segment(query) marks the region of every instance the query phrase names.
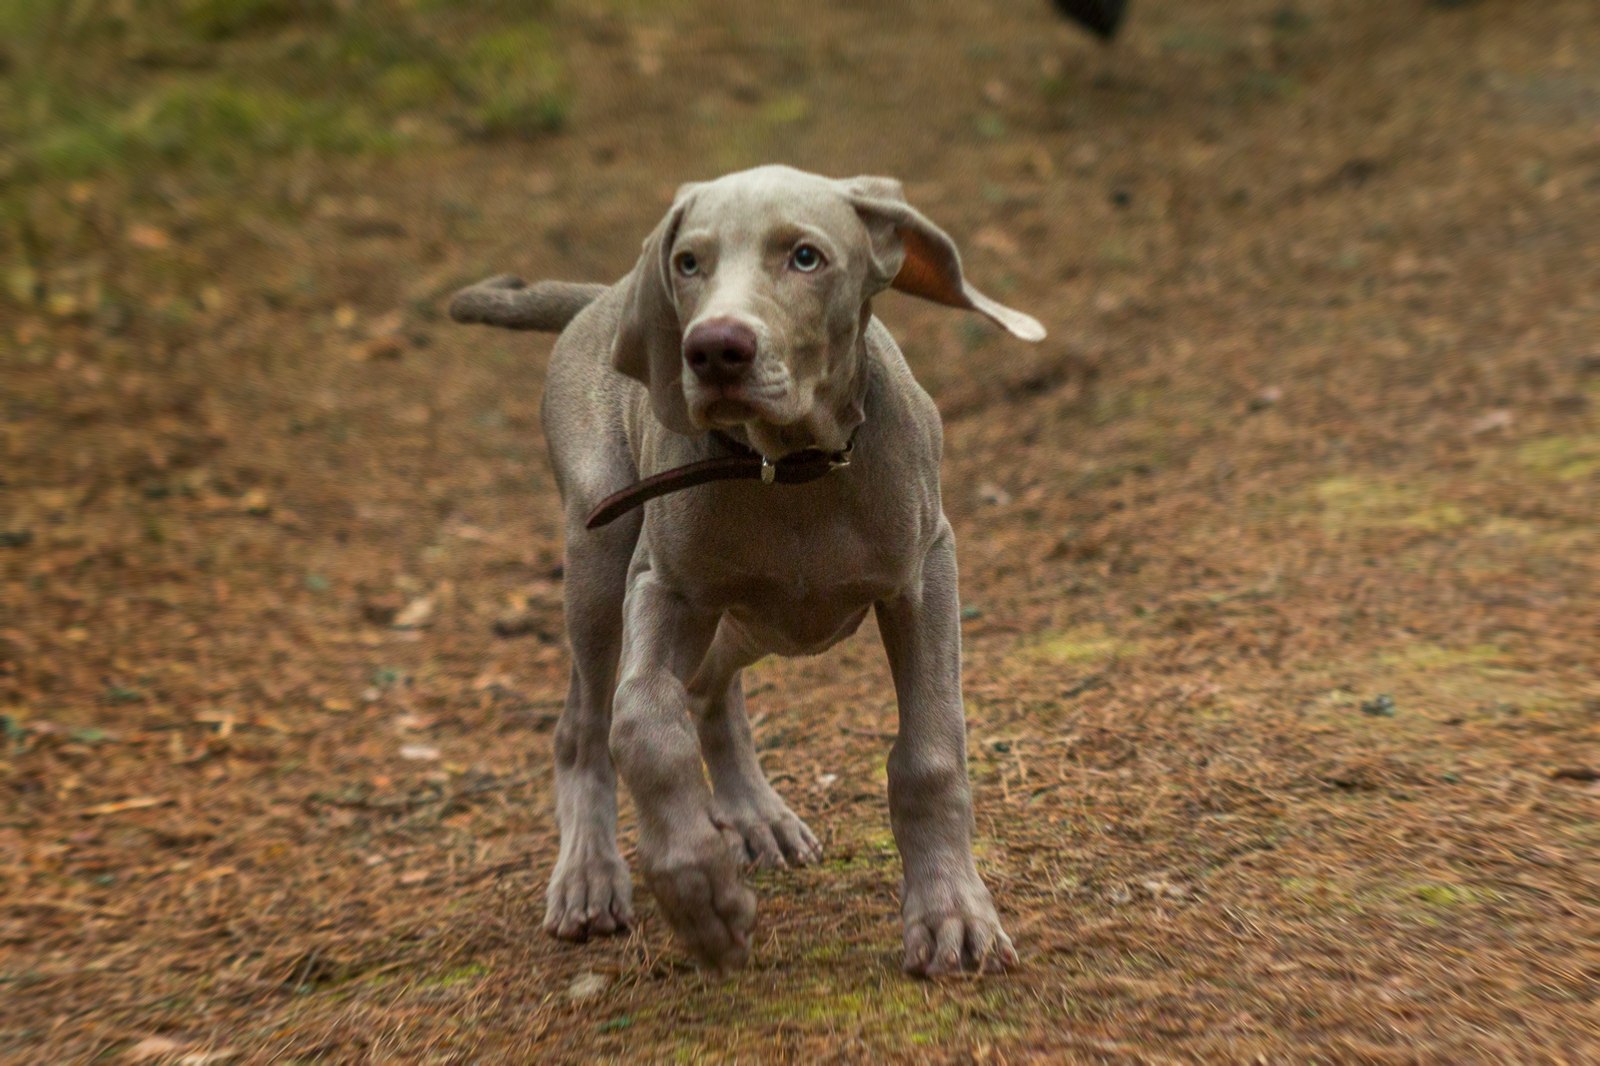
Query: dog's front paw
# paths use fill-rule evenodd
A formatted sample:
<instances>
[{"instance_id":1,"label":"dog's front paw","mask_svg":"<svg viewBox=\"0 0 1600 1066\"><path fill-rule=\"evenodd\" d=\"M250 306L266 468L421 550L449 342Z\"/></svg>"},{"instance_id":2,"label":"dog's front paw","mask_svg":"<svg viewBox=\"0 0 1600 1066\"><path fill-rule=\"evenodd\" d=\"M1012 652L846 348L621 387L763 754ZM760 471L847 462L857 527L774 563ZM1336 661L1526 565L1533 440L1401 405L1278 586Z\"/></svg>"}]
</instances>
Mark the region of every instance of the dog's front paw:
<instances>
[{"instance_id":1,"label":"dog's front paw","mask_svg":"<svg viewBox=\"0 0 1600 1066\"><path fill-rule=\"evenodd\" d=\"M650 842L647 835L641 837L641 862L647 882L660 907L683 944L702 965L724 972L741 967L747 959L756 912L755 894L741 882L737 868L716 826L707 817L694 834L678 833L679 838L664 842Z\"/></svg>"},{"instance_id":2,"label":"dog's front paw","mask_svg":"<svg viewBox=\"0 0 1600 1066\"><path fill-rule=\"evenodd\" d=\"M908 889L903 909L905 950L903 964L905 971L918 976L937 977L966 971L1001 972L1017 963L1018 956L997 915L991 896L975 872Z\"/></svg>"},{"instance_id":3,"label":"dog's front paw","mask_svg":"<svg viewBox=\"0 0 1600 1066\"><path fill-rule=\"evenodd\" d=\"M581 942L598 935L609 935L627 930L634 922L631 900L631 882L627 868L612 846L609 856L601 849L575 849L573 853L562 857L552 874L546 897L547 907L543 926L546 932L562 940Z\"/></svg>"}]
</instances>

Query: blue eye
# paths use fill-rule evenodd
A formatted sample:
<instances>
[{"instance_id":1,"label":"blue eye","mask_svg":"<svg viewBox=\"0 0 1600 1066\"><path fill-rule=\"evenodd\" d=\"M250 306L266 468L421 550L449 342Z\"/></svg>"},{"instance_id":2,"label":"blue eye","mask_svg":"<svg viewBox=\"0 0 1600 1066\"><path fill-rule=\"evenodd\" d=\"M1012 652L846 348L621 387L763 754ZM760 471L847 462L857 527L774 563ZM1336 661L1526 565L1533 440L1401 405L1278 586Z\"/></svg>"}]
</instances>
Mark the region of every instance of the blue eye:
<instances>
[{"instance_id":1,"label":"blue eye","mask_svg":"<svg viewBox=\"0 0 1600 1066\"><path fill-rule=\"evenodd\" d=\"M820 252L814 246L803 244L795 248L790 257L790 265L796 270L806 273L814 272L824 265L825 260Z\"/></svg>"},{"instance_id":2,"label":"blue eye","mask_svg":"<svg viewBox=\"0 0 1600 1066\"><path fill-rule=\"evenodd\" d=\"M692 252L682 252L674 260L678 272L685 277L691 277L698 273L699 268L697 259Z\"/></svg>"}]
</instances>

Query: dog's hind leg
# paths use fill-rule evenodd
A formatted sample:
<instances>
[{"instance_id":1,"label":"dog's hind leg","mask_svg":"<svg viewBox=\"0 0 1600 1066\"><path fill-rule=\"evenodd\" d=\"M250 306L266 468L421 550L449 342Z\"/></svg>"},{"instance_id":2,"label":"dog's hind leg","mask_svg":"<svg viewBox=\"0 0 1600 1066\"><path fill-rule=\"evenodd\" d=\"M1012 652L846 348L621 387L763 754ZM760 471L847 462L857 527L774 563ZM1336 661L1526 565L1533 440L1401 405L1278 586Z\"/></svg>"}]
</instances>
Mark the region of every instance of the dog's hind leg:
<instances>
[{"instance_id":1,"label":"dog's hind leg","mask_svg":"<svg viewBox=\"0 0 1600 1066\"><path fill-rule=\"evenodd\" d=\"M555 733L556 815L560 833L560 851L547 891L546 931L559 938L578 941L623 930L632 924L631 879L616 843L616 779L609 751L609 735L620 648L627 561L641 524L636 513L601 531L568 530L565 570L566 622L573 660L567 700Z\"/></svg>"},{"instance_id":2,"label":"dog's hind leg","mask_svg":"<svg viewBox=\"0 0 1600 1066\"><path fill-rule=\"evenodd\" d=\"M701 666L688 688L703 757L713 783L713 798L721 830L737 860L765 866L806 865L821 859L821 848L811 830L791 810L770 785L756 755L742 689L742 670L760 657L742 639L725 617Z\"/></svg>"}]
</instances>

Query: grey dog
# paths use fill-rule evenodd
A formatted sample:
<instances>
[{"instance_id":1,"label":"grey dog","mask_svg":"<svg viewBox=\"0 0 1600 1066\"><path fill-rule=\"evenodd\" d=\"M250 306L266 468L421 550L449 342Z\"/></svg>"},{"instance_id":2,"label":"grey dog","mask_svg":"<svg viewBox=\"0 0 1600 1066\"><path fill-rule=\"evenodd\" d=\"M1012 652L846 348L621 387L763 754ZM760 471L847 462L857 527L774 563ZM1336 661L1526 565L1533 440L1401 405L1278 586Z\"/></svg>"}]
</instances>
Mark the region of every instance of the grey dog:
<instances>
[{"instance_id":1,"label":"grey dog","mask_svg":"<svg viewBox=\"0 0 1600 1066\"><path fill-rule=\"evenodd\" d=\"M617 847L615 773L619 770L639 810L639 863L654 897L683 943L706 966L728 970L747 959L756 906L740 865L809 864L822 856L816 837L767 782L751 738L740 673L766 654L815 655L850 635L874 609L897 693L900 726L887 761L891 825L903 862L904 968L915 975L1003 969L1017 959L972 855L973 816L966 763L955 542L940 500L941 419L869 302L890 287L949 306L977 311L1025 341L1045 336L1037 320L989 299L966 282L953 240L907 203L899 182L879 176L834 180L775 165L683 186L630 273L613 286L493 278L457 293L450 310L456 321L560 332L549 368L541 415L566 516L565 610L573 660L568 698L555 735L556 812L561 845L547 893L546 930L567 941L620 931L633 923L630 875ZM600 525L596 509L650 471L668 483L619 501ZM732 480L689 478L708 469Z\"/></svg>"}]
</instances>

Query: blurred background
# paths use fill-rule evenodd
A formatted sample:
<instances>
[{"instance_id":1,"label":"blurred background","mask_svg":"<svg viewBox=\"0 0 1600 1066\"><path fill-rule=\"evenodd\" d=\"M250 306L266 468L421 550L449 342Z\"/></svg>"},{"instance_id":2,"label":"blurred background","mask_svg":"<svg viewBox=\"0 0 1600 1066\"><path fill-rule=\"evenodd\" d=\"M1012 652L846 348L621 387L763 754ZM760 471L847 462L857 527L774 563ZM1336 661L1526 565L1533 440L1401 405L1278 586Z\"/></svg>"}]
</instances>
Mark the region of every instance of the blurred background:
<instances>
[{"instance_id":1,"label":"blurred background","mask_svg":"<svg viewBox=\"0 0 1600 1066\"><path fill-rule=\"evenodd\" d=\"M1590 0L1134 0L1109 46L1042 0L749 5L715 0L0 0L0 996L0 1061L657 1059L1575 1061L1600 1057L1593 941L1600 831L1600 531L1600 9ZM679 183L775 160L831 175L890 174L958 241L976 284L1046 323L1049 341L1020 346L975 318L889 294L877 304L946 419L945 502L960 541L970 745L982 863L1026 965L1007 979L928 985L898 975L898 872L882 788L895 706L871 629L821 659L759 664L748 686L765 767L830 852L821 869L756 876L764 914L752 968L728 984L701 981L676 952L646 896L634 936L574 949L538 931L555 842L547 766L568 665L561 620L561 522L536 416L550 338L451 327L441 313L450 291L491 273L592 280L620 278Z\"/></svg>"}]
</instances>

